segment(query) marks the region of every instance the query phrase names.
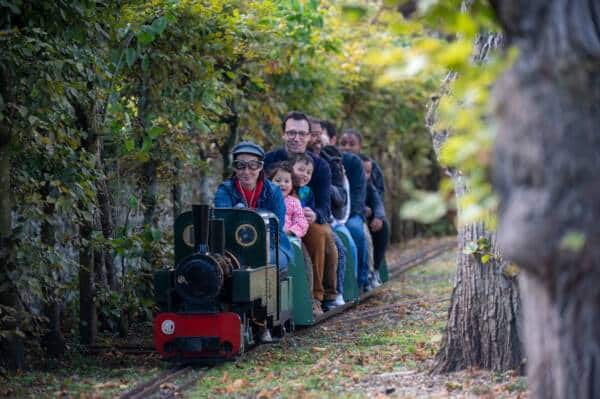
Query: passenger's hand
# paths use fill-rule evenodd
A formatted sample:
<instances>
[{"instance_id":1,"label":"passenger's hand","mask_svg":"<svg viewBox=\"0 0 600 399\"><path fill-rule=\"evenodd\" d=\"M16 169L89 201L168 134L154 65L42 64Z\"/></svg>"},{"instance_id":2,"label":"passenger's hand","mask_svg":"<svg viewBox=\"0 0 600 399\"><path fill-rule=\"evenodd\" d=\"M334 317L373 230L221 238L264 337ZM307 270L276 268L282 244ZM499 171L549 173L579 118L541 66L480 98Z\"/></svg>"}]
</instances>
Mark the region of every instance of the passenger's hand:
<instances>
[{"instance_id":1,"label":"passenger's hand","mask_svg":"<svg viewBox=\"0 0 600 399\"><path fill-rule=\"evenodd\" d=\"M373 219L370 223L370 228L372 232L376 232L380 230L383 226L383 220L382 220L378 218L373 218Z\"/></svg>"},{"instance_id":2,"label":"passenger's hand","mask_svg":"<svg viewBox=\"0 0 600 399\"><path fill-rule=\"evenodd\" d=\"M316 214L311 208L307 207L303 208L304 215L308 223L311 224L315 222L316 220Z\"/></svg>"},{"instance_id":3,"label":"passenger's hand","mask_svg":"<svg viewBox=\"0 0 600 399\"><path fill-rule=\"evenodd\" d=\"M367 206L365 206L365 213L366 218L370 218L372 216L372 212L373 213L371 208Z\"/></svg>"}]
</instances>

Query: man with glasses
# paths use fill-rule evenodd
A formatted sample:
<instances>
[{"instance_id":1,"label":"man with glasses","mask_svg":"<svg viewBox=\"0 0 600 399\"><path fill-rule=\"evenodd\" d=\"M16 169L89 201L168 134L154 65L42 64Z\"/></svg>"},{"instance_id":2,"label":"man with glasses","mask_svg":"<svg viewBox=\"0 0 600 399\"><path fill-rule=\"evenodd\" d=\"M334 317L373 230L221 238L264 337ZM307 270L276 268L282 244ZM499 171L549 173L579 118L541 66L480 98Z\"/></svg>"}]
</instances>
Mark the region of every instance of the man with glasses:
<instances>
[{"instance_id":1,"label":"man with glasses","mask_svg":"<svg viewBox=\"0 0 600 399\"><path fill-rule=\"evenodd\" d=\"M331 172L327 163L307 150L307 146L310 139L310 127L309 118L303 113L294 111L287 114L282 122L284 147L267 153L264 159L266 169L278 162L287 160L295 154L306 153L313 159L314 169L312 177L308 185L313 192L315 203L314 209L306 207L304 211L305 216L310 225L307 233L302 240L307 248L313 263L313 297L315 301L313 305L313 312L317 315L321 313L320 302L324 303L325 307L332 307L337 295L336 285L337 281L337 251L333 254L327 250L327 242L333 242L333 232L329 224L331 212L330 202L331 180Z\"/></svg>"}]
</instances>

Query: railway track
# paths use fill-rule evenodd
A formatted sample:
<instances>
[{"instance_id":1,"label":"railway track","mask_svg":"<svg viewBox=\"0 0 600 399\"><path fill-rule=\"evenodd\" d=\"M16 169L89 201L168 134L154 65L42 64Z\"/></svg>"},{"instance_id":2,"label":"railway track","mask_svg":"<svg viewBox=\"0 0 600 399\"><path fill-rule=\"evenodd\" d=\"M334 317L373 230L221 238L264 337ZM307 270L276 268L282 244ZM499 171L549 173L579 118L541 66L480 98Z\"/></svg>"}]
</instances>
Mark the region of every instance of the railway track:
<instances>
[{"instance_id":1,"label":"railway track","mask_svg":"<svg viewBox=\"0 0 600 399\"><path fill-rule=\"evenodd\" d=\"M149 380L139 384L129 391L122 394L119 399L161 398L173 398L190 388L195 383L206 373L209 368L196 369L187 365L182 365L168 370ZM431 246L418 252L410 257L391 264L389 270L389 281L394 280L407 271L438 256L455 247L457 243L453 240ZM334 309L316 318L314 326L303 329L300 333L308 331L325 321L366 300L384 289L385 284L375 289L363 294L355 301L350 302L343 306ZM407 304L403 302L401 303L385 305L364 312L359 316L339 320L342 324L379 316ZM147 352L148 348L137 348L123 347L115 350L137 350Z\"/></svg>"},{"instance_id":2,"label":"railway track","mask_svg":"<svg viewBox=\"0 0 600 399\"><path fill-rule=\"evenodd\" d=\"M188 388L196 382L206 372L207 368L196 370L192 366L182 365L168 370L149 380L141 383L129 391L126 392L119 397L121 399L137 399L175 397L175 392L180 392Z\"/></svg>"}]
</instances>

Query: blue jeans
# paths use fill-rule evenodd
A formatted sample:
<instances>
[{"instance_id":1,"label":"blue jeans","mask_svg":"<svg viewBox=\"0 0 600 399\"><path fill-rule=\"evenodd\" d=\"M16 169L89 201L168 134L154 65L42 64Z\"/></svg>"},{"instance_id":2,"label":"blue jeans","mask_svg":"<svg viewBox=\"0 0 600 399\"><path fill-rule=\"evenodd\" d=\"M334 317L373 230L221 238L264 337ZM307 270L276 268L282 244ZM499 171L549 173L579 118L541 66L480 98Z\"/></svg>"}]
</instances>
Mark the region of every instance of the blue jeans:
<instances>
[{"instance_id":1,"label":"blue jeans","mask_svg":"<svg viewBox=\"0 0 600 399\"><path fill-rule=\"evenodd\" d=\"M364 226L363 228L364 221L362 217L358 215L352 215L346 223L346 226L350 232L357 248L357 254L358 262L357 260L358 270L357 279L359 288L362 288L368 284L368 255L364 233Z\"/></svg>"},{"instance_id":2,"label":"blue jeans","mask_svg":"<svg viewBox=\"0 0 600 399\"><path fill-rule=\"evenodd\" d=\"M358 256L357 251L357 247L351 234L347 227L343 224L339 224L334 227L335 232L342 234L348 241L349 247L349 251L346 255L352 258L354 265L354 270L353 270L355 278L357 277Z\"/></svg>"},{"instance_id":3,"label":"blue jeans","mask_svg":"<svg viewBox=\"0 0 600 399\"><path fill-rule=\"evenodd\" d=\"M339 294L343 294L344 282L345 277L346 257L347 256L345 248L341 239L334 233L335 244L337 248L338 254L337 280L337 291Z\"/></svg>"}]
</instances>

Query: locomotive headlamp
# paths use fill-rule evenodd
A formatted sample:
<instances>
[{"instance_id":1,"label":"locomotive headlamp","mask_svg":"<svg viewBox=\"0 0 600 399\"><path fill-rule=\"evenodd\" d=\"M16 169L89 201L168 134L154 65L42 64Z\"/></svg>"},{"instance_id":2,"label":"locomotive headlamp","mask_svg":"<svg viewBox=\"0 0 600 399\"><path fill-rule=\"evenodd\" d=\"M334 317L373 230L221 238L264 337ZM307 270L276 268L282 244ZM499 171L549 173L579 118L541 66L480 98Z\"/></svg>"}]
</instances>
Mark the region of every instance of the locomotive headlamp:
<instances>
[{"instance_id":1,"label":"locomotive headlamp","mask_svg":"<svg viewBox=\"0 0 600 399\"><path fill-rule=\"evenodd\" d=\"M257 239L258 235L255 227L249 224L243 224L238 226L235 232L235 237L237 244L244 247L248 247L254 245Z\"/></svg>"}]
</instances>

